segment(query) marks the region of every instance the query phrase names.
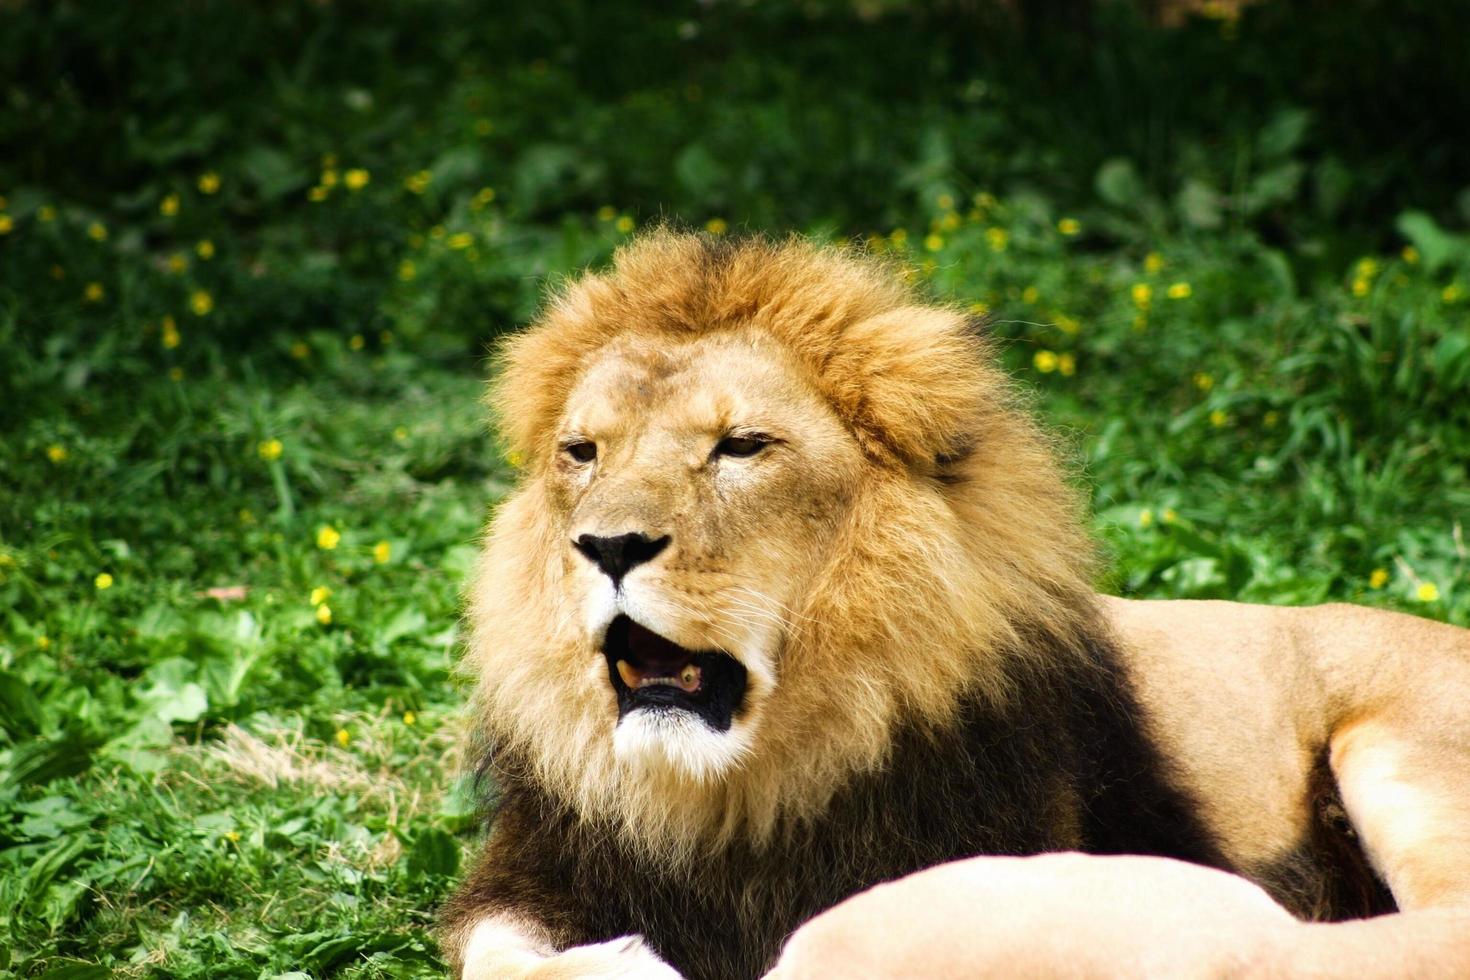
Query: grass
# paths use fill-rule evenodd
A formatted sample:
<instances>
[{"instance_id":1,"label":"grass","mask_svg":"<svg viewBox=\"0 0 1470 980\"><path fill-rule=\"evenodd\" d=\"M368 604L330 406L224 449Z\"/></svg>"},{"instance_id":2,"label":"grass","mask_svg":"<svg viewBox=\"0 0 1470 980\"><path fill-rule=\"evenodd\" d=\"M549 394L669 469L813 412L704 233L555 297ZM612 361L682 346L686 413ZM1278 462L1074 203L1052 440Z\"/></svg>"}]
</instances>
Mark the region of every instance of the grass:
<instances>
[{"instance_id":1,"label":"grass","mask_svg":"<svg viewBox=\"0 0 1470 980\"><path fill-rule=\"evenodd\" d=\"M440 975L431 921L475 839L474 802L458 771L457 594L484 520L515 478L479 407L487 340L528 318L541 291L661 216L725 231L795 229L900 254L936 295L995 314L1007 366L1029 386L1092 494L1098 532L1113 561L1107 588L1130 595L1223 597L1289 604L1350 599L1470 624L1470 562L1461 525L1470 503L1470 241L1449 175L1458 165L1427 117L1379 145L1335 126L1341 92L1320 78L1294 85L1281 8L1170 33L1112 20L1085 53L1062 37L1036 67L1005 60L1006 40L936 42L934 10L900 3L876 23L833 5L663 10L622 34L605 23L617 4L499 13L465 2L375 7L205 5L148 19L73 3L0 10L0 60L13 84L0 136L21 148L0 167L0 829L0 972L48 978ZM1437 60L1432 6L1405 5L1394 28L1417 71L1460 71L1458 49ZM1170 101L1170 72L1201 71L1229 89L1235 64L1259 84L1259 100ZM1373 85L1344 82L1370 125L1406 78L1389 65ZM1373 9L1346 9L1310 36L1373 35ZM795 46L791 23L822 18L822 42ZM460 25L495 14L502 31L464 32ZM245 68L210 70L234 51Z\"/></svg>"}]
</instances>

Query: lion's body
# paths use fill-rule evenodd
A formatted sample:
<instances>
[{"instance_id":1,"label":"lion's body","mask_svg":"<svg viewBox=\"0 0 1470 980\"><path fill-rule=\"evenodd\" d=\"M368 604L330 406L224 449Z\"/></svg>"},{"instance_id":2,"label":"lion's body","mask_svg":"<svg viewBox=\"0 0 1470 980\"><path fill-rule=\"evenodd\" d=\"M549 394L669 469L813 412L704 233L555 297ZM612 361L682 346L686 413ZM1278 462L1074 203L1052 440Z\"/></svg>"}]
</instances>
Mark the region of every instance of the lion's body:
<instances>
[{"instance_id":1,"label":"lion's body","mask_svg":"<svg viewBox=\"0 0 1470 980\"><path fill-rule=\"evenodd\" d=\"M666 960L691 977L752 977L772 963L783 939L810 916L869 886L955 857L1071 850L1174 856L1248 874L1299 915L1335 918L1393 907L1363 859L1354 828L1400 905L1470 903L1470 644L1463 631L1394 615L1341 608L1274 610L1225 604L1133 603L1096 597L1080 509L1051 452L973 328L951 310L919 304L888 268L837 250L654 234L620 253L613 273L578 280L507 351L496 400L510 447L527 458L526 479L497 515L469 600L477 714L500 795L496 825L481 861L446 912L448 951L467 977L667 974Z\"/></svg>"}]
</instances>

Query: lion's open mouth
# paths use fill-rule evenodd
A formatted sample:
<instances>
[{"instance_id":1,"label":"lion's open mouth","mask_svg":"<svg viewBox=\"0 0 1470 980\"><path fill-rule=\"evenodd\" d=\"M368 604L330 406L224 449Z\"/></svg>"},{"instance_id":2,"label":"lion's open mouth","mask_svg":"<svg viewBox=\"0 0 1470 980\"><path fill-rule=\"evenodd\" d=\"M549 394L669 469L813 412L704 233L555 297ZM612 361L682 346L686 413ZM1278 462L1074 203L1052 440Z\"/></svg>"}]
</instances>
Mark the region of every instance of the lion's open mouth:
<instances>
[{"instance_id":1,"label":"lion's open mouth","mask_svg":"<svg viewBox=\"0 0 1470 980\"><path fill-rule=\"evenodd\" d=\"M612 621L603 642L603 652L607 660L610 680L616 693L620 718L638 708L691 711L715 731L728 731L734 714L739 710L746 689L747 672L737 659L721 651L690 651L639 624L624 614Z\"/></svg>"}]
</instances>

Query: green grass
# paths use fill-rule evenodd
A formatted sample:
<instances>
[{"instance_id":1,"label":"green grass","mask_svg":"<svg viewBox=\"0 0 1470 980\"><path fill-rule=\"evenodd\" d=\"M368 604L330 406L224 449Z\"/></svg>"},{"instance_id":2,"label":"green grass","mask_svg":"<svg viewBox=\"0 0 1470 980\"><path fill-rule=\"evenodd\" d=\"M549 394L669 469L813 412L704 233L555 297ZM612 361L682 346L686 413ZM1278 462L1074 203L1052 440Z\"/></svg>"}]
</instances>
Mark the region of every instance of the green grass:
<instances>
[{"instance_id":1,"label":"green grass","mask_svg":"<svg viewBox=\"0 0 1470 980\"><path fill-rule=\"evenodd\" d=\"M1435 118L1393 120L1414 73L1464 70L1453 31L1434 31L1435 5L1405 4L1383 53L1338 58L1304 81L1290 52L1384 29L1371 5L1300 23L1278 3L1225 32L1210 22L1167 34L1111 17L1088 46L1061 37L1020 59L1008 33L943 32L943 12L900 2L875 22L836 4L665 9L619 32L616 3L517 11L463 1L401 4L158 7L154 18L66 2L0 11L0 72L11 111L0 120L0 288L0 973L59 978L438 975L431 919L475 839L470 790L458 770L457 595L483 522L513 480L479 404L488 340L528 318L541 291L656 219L868 239L873 249L900 252L936 295L994 312L1007 366L1028 384L1091 493L1114 592L1294 603L1350 599L1470 624L1470 564L1460 522L1470 510L1470 255L1454 148L1435 136ZM820 41L794 43L816 17ZM1248 81L1256 99L1226 97Z\"/></svg>"}]
</instances>

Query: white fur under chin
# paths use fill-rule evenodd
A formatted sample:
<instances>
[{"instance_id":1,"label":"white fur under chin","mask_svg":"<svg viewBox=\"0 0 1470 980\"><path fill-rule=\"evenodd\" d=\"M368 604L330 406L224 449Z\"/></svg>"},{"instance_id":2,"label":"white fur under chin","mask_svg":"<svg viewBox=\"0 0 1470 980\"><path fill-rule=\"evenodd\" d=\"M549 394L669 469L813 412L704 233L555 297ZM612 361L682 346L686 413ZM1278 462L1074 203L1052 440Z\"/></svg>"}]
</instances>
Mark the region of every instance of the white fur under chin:
<instances>
[{"instance_id":1,"label":"white fur under chin","mask_svg":"<svg viewBox=\"0 0 1470 980\"><path fill-rule=\"evenodd\" d=\"M750 749L750 726L737 722L727 731L717 733L692 713L676 709L653 709L640 706L620 719L614 732L614 752L620 763L650 776L677 774L702 782L721 778L739 765Z\"/></svg>"}]
</instances>

